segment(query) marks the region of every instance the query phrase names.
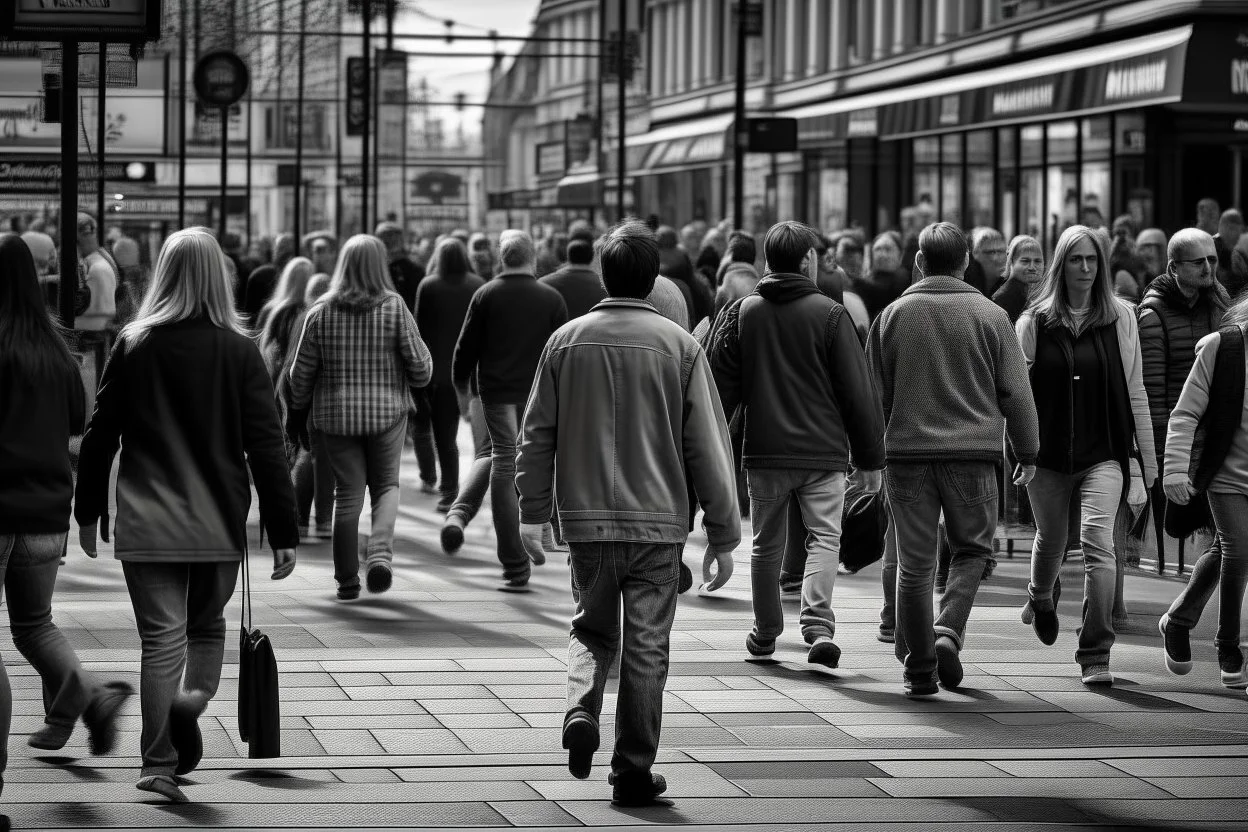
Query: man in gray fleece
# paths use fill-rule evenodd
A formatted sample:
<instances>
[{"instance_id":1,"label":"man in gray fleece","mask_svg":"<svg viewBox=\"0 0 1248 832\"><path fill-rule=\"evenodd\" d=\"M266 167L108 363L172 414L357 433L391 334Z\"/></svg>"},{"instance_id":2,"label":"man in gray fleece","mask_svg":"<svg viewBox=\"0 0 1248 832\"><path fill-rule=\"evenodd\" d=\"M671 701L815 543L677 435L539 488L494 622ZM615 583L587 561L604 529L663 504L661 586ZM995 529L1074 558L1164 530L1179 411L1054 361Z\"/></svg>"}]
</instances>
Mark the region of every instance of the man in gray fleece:
<instances>
[{"instance_id":1,"label":"man in gray fleece","mask_svg":"<svg viewBox=\"0 0 1248 832\"><path fill-rule=\"evenodd\" d=\"M937 694L936 672L945 688L957 688L963 676L959 655L969 614L992 546L997 518L998 488L994 463L1002 456L1001 437L1004 431L1020 464L1014 475L1015 484L1024 485L1033 477L1039 445L1037 415L1023 355L1006 313L962 279L970 259L963 231L951 223L935 223L921 232L916 264L924 276L876 318L868 340L868 361L881 396L886 426L886 490L896 537L898 560L896 655L904 664L904 688L909 697ZM932 594L937 547L937 527L942 510L953 555L946 587L933 622Z\"/></svg>"}]
</instances>

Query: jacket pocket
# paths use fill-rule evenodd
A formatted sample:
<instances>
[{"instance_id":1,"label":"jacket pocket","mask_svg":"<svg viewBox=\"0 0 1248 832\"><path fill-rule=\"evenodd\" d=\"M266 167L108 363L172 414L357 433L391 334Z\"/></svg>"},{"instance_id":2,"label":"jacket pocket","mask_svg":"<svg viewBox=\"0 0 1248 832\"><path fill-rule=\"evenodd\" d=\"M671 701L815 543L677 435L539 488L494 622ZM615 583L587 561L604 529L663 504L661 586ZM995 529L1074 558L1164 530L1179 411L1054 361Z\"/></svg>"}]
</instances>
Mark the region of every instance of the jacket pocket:
<instances>
[{"instance_id":1,"label":"jacket pocket","mask_svg":"<svg viewBox=\"0 0 1248 832\"><path fill-rule=\"evenodd\" d=\"M995 467L988 463L946 463L944 467L948 480L965 506L980 505L997 498L997 484Z\"/></svg>"}]
</instances>

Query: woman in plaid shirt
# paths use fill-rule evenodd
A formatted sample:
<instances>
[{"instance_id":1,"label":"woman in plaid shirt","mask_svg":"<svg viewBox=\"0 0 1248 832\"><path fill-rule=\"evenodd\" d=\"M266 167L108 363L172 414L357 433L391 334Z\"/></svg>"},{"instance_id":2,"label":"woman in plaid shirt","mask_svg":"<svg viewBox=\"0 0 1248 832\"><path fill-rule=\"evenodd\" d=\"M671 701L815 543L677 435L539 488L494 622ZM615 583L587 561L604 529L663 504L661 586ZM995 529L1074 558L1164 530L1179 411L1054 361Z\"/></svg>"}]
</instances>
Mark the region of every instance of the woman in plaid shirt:
<instances>
[{"instance_id":1,"label":"woman in plaid shirt","mask_svg":"<svg viewBox=\"0 0 1248 832\"><path fill-rule=\"evenodd\" d=\"M366 551L366 573L369 592L385 592L392 583L393 537L399 502L399 468L412 390L427 385L433 372L430 354L405 303L395 291L389 277L384 244L369 235L355 235L344 244L329 291L308 311L290 377L290 423L297 431L310 406L310 425L317 430L330 461L335 485L333 548L338 599L351 601L360 595L358 529L366 486L372 499L372 527Z\"/></svg>"}]
</instances>

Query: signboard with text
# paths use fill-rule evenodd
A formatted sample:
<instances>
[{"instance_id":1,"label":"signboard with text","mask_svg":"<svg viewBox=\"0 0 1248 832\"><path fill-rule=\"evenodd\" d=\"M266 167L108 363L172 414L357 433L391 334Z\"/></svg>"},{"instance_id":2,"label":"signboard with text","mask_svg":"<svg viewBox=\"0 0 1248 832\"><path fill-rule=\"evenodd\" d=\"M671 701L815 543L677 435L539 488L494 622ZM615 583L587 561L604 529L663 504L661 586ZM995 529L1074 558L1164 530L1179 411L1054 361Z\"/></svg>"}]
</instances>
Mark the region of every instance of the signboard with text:
<instances>
[{"instance_id":1,"label":"signboard with text","mask_svg":"<svg viewBox=\"0 0 1248 832\"><path fill-rule=\"evenodd\" d=\"M158 39L160 32L162 0L6 0L0 7L0 34L13 40L68 40L126 42Z\"/></svg>"}]
</instances>

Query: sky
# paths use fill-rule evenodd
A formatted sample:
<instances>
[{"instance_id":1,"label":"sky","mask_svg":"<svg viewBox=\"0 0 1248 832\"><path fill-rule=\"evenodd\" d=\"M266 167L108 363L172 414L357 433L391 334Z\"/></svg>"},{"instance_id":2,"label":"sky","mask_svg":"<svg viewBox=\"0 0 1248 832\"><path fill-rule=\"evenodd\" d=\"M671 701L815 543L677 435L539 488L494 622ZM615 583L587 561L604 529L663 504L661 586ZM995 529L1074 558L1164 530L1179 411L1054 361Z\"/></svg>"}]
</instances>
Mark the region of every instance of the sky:
<instances>
[{"instance_id":1,"label":"sky","mask_svg":"<svg viewBox=\"0 0 1248 832\"><path fill-rule=\"evenodd\" d=\"M401 0L403 11L396 20L395 32L443 34L447 31L442 21L449 19L459 24L451 31L467 35L486 35L492 28L502 35L528 35L541 0ZM490 58L450 57L457 52L493 52L493 45L488 41L457 41L449 46L442 40L400 40L396 38L396 48L408 51L445 52L449 57L417 57L409 58L409 73L413 85L423 77L436 92L430 96L435 101L452 101L457 92L465 93L467 102L483 102L488 89ZM448 106L446 115L449 127L453 130L459 118L465 118L465 132L478 133L482 109L469 107L461 115ZM499 48L507 55L515 54L521 43L500 41Z\"/></svg>"}]
</instances>

